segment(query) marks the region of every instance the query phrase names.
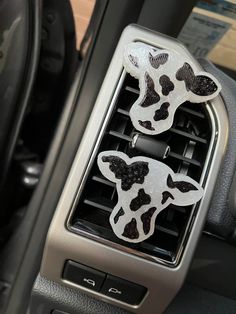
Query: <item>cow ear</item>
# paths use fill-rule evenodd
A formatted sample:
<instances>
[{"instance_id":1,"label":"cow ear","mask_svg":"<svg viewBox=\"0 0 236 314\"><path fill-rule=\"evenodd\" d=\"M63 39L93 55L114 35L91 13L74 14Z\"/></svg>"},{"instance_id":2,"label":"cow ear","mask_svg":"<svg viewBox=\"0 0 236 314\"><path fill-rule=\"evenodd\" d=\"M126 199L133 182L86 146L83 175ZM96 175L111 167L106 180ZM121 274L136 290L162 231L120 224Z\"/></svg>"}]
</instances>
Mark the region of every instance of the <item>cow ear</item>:
<instances>
[{"instance_id":1,"label":"cow ear","mask_svg":"<svg viewBox=\"0 0 236 314\"><path fill-rule=\"evenodd\" d=\"M129 73L133 76L138 79L139 79L141 74L142 76L150 67L151 66L149 58L150 58L150 54L156 54L156 49L153 48L143 43L137 42L134 42L127 44L124 49L123 59L123 63L126 70ZM153 60L154 63L156 61L155 65L159 62L163 64L164 61L162 57L161 60Z\"/></svg>"},{"instance_id":2,"label":"cow ear","mask_svg":"<svg viewBox=\"0 0 236 314\"><path fill-rule=\"evenodd\" d=\"M98 155L97 162L99 169L103 175L105 177L109 180L115 182L117 182L116 174L119 169L123 167L126 163L124 159L127 157L124 153L116 151L105 151L103 152L102 152Z\"/></svg>"},{"instance_id":3,"label":"cow ear","mask_svg":"<svg viewBox=\"0 0 236 314\"><path fill-rule=\"evenodd\" d=\"M128 72L133 76L138 79L142 68L142 59L140 63L140 49L138 44L136 43L131 43L127 45L126 45L124 50L123 61L124 66L127 72Z\"/></svg>"},{"instance_id":4,"label":"cow ear","mask_svg":"<svg viewBox=\"0 0 236 314\"><path fill-rule=\"evenodd\" d=\"M177 70L176 75L176 79L179 81L184 81L185 85L187 91L192 93L192 97L191 94L189 100L192 102L201 102L206 101L212 99L218 95L221 89L221 85L215 77L209 73L205 72L198 72L194 71L192 67L189 63L185 62L182 67Z\"/></svg>"},{"instance_id":5,"label":"cow ear","mask_svg":"<svg viewBox=\"0 0 236 314\"><path fill-rule=\"evenodd\" d=\"M217 96L219 93L221 89L220 83L219 83L217 79L212 76L211 74L204 72L202 74L198 74L195 79L194 83L191 89L191 92L198 96L206 98L209 100Z\"/></svg>"},{"instance_id":6,"label":"cow ear","mask_svg":"<svg viewBox=\"0 0 236 314\"><path fill-rule=\"evenodd\" d=\"M203 190L202 188L196 181L189 177L182 174L169 174L167 178L167 186L169 190L173 196L173 201L170 201L174 204L178 206L186 206L197 203L202 197L203 195Z\"/></svg>"}]
</instances>

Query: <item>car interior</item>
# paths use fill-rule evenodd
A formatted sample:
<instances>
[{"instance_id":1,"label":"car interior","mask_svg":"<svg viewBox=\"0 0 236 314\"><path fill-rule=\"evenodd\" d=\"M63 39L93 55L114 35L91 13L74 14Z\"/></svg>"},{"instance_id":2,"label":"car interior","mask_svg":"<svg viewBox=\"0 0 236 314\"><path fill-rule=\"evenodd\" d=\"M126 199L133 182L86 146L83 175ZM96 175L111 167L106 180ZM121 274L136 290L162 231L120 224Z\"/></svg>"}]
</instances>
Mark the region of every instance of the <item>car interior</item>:
<instances>
[{"instance_id":1,"label":"car interior","mask_svg":"<svg viewBox=\"0 0 236 314\"><path fill-rule=\"evenodd\" d=\"M0 201L0 314L121 314L126 313L157 314L236 314L236 68L236 0L181 0L0 0Z\"/></svg>"}]
</instances>

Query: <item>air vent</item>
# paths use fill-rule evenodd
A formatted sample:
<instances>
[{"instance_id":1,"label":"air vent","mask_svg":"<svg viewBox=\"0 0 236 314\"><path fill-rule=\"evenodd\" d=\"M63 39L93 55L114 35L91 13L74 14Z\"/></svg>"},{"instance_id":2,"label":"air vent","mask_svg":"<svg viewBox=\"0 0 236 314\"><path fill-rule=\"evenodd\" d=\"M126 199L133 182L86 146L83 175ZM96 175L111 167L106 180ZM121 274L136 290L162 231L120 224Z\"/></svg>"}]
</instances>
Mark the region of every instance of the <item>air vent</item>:
<instances>
[{"instance_id":1,"label":"air vent","mask_svg":"<svg viewBox=\"0 0 236 314\"><path fill-rule=\"evenodd\" d=\"M92 238L112 246L116 245L120 249L129 248L129 252L146 257L151 257L162 262L169 264L174 264L185 239L190 222L194 217L197 210L197 206L179 207L171 205L162 211L158 216L156 220L156 227L153 236L141 243L137 244L130 244L117 238L113 232L109 223L109 216L117 201L117 195L115 187L113 183L106 180L101 174L97 166L95 158L83 187L82 191L71 216L69 225L71 230ZM167 158L162 161L171 167L176 172L180 172L188 175L199 182L201 177L211 138L211 124L204 104L197 104L185 103L176 111L174 123L170 130L159 135L152 137L165 142L169 145L171 150ZM138 97L139 93L138 81L126 74L107 127L104 133L99 147L96 153L106 150L118 150L126 153L131 157L144 154L133 150L130 145L131 138L138 132L133 127L129 115L129 111L131 106Z\"/></svg>"}]
</instances>

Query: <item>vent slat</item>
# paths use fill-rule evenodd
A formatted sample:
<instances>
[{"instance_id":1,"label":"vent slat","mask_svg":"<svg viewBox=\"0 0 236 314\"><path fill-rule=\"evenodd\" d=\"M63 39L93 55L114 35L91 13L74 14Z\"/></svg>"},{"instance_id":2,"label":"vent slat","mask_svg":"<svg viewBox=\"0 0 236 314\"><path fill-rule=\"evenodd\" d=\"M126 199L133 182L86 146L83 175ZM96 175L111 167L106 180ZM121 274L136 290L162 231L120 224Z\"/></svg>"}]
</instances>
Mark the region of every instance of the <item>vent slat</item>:
<instances>
[{"instance_id":1,"label":"vent slat","mask_svg":"<svg viewBox=\"0 0 236 314\"><path fill-rule=\"evenodd\" d=\"M186 213L186 208L178 206L172 204L168 206L168 208L181 213Z\"/></svg>"},{"instance_id":2,"label":"vent slat","mask_svg":"<svg viewBox=\"0 0 236 314\"><path fill-rule=\"evenodd\" d=\"M110 135L126 141L130 141L128 142L132 141L132 138L126 135L116 131L111 130L110 132L109 130L109 133Z\"/></svg>"},{"instance_id":3,"label":"vent slat","mask_svg":"<svg viewBox=\"0 0 236 314\"><path fill-rule=\"evenodd\" d=\"M105 236L110 238L108 239L114 240L115 238L115 236L111 229L107 228L95 223L92 223L92 222L85 219L80 219L75 222L74 227L77 228L82 229L88 232L91 231L98 236Z\"/></svg>"},{"instance_id":4,"label":"vent slat","mask_svg":"<svg viewBox=\"0 0 236 314\"><path fill-rule=\"evenodd\" d=\"M115 183L114 183L110 181L105 179L105 178L94 175L93 177L92 175L92 180L93 180L100 183L104 184L111 187L115 187Z\"/></svg>"},{"instance_id":5,"label":"vent slat","mask_svg":"<svg viewBox=\"0 0 236 314\"><path fill-rule=\"evenodd\" d=\"M196 160L188 158L176 153L171 151L168 155L168 157L170 157L183 161L196 166L199 167L201 167L201 163Z\"/></svg>"},{"instance_id":6,"label":"vent slat","mask_svg":"<svg viewBox=\"0 0 236 314\"><path fill-rule=\"evenodd\" d=\"M171 261L173 257L173 253L172 252L158 247L152 244L145 242L143 242L139 245L144 249L144 253L145 251L149 252L153 252L157 253L158 256L158 253L161 254L162 258L164 257L166 260Z\"/></svg>"},{"instance_id":7,"label":"vent slat","mask_svg":"<svg viewBox=\"0 0 236 314\"><path fill-rule=\"evenodd\" d=\"M127 86L126 85L125 90L132 93L140 95L139 94L139 90L129 86Z\"/></svg>"},{"instance_id":8,"label":"vent slat","mask_svg":"<svg viewBox=\"0 0 236 314\"><path fill-rule=\"evenodd\" d=\"M119 108L118 107L117 112L126 116L129 116L129 112L126 110Z\"/></svg>"},{"instance_id":9,"label":"vent slat","mask_svg":"<svg viewBox=\"0 0 236 314\"><path fill-rule=\"evenodd\" d=\"M160 231L166 233L175 237L178 237L179 236L179 232L178 232L177 228L172 226L172 228L165 227L158 224L155 228Z\"/></svg>"},{"instance_id":10,"label":"vent slat","mask_svg":"<svg viewBox=\"0 0 236 314\"><path fill-rule=\"evenodd\" d=\"M206 139L204 139L200 137L196 136L186 132L186 131L179 130L175 128L170 128L170 130L169 131L176 134L180 135L189 139L193 141L205 144L207 144L207 143Z\"/></svg>"},{"instance_id":11,"label":"vent slat","mask_svg":"<svg viewBox=\"0 0 236 314\"><path fill-rule=\"evenodd\" d=\"M86 204L91 206L102 210L111 213L113 209L113 207L110 207L100 203L94 200L85 199L84 202Z\"/></svg>"},{"instance_id":12,"label":"vent slat","mask_svg":"<svg viewBox=\"0 0 236 314\"><path fill-rule=\"evenodd\" d=\"M178 111L179 110L183 112L188 113L199 118L204 119L206 118L205 115L197 111L187 108L183 106L179 106L181 107L178 107Z\"/></svg>"}]
</instances>

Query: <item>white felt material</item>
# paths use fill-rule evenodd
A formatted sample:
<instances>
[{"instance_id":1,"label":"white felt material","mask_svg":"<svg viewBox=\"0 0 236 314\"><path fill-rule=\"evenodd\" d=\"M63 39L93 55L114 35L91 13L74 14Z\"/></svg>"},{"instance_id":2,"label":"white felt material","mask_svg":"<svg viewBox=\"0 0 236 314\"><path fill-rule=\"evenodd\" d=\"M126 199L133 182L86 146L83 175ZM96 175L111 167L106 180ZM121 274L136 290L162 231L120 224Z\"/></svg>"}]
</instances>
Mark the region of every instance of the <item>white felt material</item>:
<instances>
[{"instance_id":1,"label":"white felt material","mask_svg":"<svg viewBox=\"0 0 236 314\"><path fill-rule=\"evenodd\" d=\"M110 216L110 223L116 236L128 242L137 243L143 241L152 235L154 231L156 216L171 203L178 206L185 206L193 204L199 201L203 195L203 189L198 183L186 175L180 174L176 174L166 165L161 162L145 157L141 156L130 158L124 153L117 151L104 151L99 154L98 159L98 166L104 177L115 183L118 194L118 201ZM114 156L121 158L128 166L135 162L146 162L149 170L142 184L134 183L130 189L126 191L122 190L121 185L122 180L117 178L114 172L110 168L111 164L102 157ZM130 208L130 204L133 199L136 198L140 189L144 189L145 193L151 196L151 200L149 204L143 205L136 211L132 211ZM194 186L195 190L191 190L187 192L183 193L177 187L172 188L168 187L167 182L168 175L170 175L174 182L178 181L182 181L190 183ZM125 226L132 220L133 217L136 220L137 224L138 237L132 239L128 238L123 235ZM153 207L157 207L150 221L150 231L146 234L144 233L143 224L141 219L141 215ZM170 192L174 199L169 198L164 204L162 204L163 196L162 192ZM114 219L121 207L125 211L123 215L119 217L117 223L114 222Z\"/></svg>"},{"instance_id":2,"label":"white felt material","mask_svg":"<svg viewBox=\"0 0 236 314\"><path fill-rule=\"evenodd\" d=\"M125 48L123 61L126 71L139 80L140 95L131 108L130 113L130 117L135 128L143 133L153 135L161 133L172 127L175 112L178 107L186 101L197 103L205 102L217 96L221 89L221 85L215 77L209 73L197 70L195 65L178 53L174 51L158 49L143 43L138 42L128 44ZM209 95L201 96L194 93L186 88L185 81L181 80L177 80L176 75L177 72L186 62L190 65L195 76L203 76L212 80L218 88ZM146 94L146 88L145 76L147 72L154 82L154 88L160 97L160 100L150 106L145 108L140 105ZM163 75L167 75L170 80L174 85L174 90L170 91L168 95L162 95L162 87L160 83L160 79ZM168 117L157 121L154 120L155 111L160 109L162 104L166 102L169 102L168 113ZM160 54L168 54L167 61L155 68L150 64L150 54L154 58ZM150 121L152 126L152 130L144 127L140 125L140 121Z\"/></svg>"}]
</instances>

